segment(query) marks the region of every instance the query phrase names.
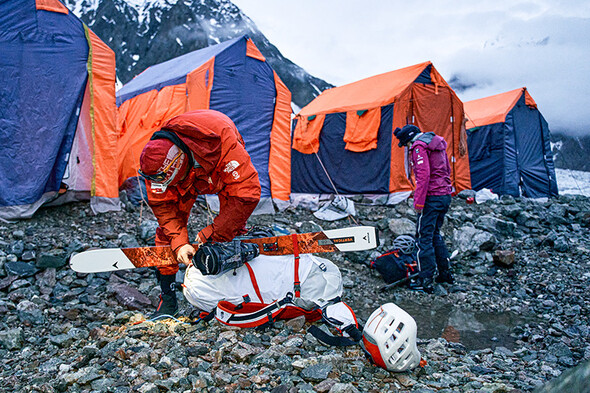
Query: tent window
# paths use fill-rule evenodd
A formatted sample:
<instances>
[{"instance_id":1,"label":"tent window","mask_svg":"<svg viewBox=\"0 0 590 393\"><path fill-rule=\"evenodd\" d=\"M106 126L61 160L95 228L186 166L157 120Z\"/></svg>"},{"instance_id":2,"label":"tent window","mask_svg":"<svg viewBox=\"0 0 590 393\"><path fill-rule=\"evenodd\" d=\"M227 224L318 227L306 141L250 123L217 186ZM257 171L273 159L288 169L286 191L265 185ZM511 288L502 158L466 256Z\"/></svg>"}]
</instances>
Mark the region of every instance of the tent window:
<instances>
[{"instance_id":1,"label":"tent window","mask_svg":"<svg viewBox=\"0 0 590 393\"><path fill-rule=\"evenodd\" d=\"M346 142L346 149L355 152L362 152L372 150L377 148L377 139L380 125L381 115L381 107L367 110L350 111L346 113L346 128L344 136L344 142Z\"/></svg>"},{"instance_id":2,"label":"tent window","mask_svg":"<svg viewBox=\"0 0 590 393\"><path fill-rule=\"evenodd\" d=\"M294 149L304 154L308 154L317 153L319 150L319 137L324 123L325 115L313 115L306 118L298 117L293 136L293 149Z\"/></svg>"}]
</instances>

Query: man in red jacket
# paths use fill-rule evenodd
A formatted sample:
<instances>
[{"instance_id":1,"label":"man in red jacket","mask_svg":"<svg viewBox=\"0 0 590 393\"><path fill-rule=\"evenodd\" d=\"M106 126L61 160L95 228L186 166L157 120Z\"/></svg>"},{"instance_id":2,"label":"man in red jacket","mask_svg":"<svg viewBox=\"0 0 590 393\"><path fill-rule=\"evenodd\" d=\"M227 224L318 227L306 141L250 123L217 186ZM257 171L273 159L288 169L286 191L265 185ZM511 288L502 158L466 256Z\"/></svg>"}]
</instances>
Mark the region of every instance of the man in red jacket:
<instances>
[{"instance_id":1,"label":"man in red jacket","mask_svg":"<svg viewBox=\"0 0 590 393\"><path fill-rule=\"evenodd\" d=\"M158 220L159 226L156 231L156 245L171 245L179 263L189 264L196 251L189 240L187 225L191 209L200 194L217 194L220 202L220 211L212 224L202 229L197 235L196 244L210 242L226 242L245 232L245 223L259 202L261 191L258 175L244 146L244 142L235 125L225 114L211 110L196 110L169 119L145 146L140 157L140 175L146 179L148 203ZM154 316L176 314L178 306L173 284L179 266L161 267L157 273L162 292L160 303Z\"/></svg>"},{"instance_id":2,"label":"man in red jacket","mask_svg":"<svg viewBox=\"0 0 590 393\"><path fill-rule=\"evenodd\" d=\"M434 292L433 283L433 277L438 269L437 282L453 283L454 279L449 269L449 252L440 233L440 229L443 224L445 215L450 207L452 188L450 177L450 167L446 151L447 144L444 138L436 135L432 132L422 133L416 125L407 125L402 128L397 128L393 133L399 140L399 147L406 146L410 151L416 186L414 193L414 207L418 215L417 220L417 242L418 250L417 257L419 276L410 282L410 288L430 293Z\"/></svg>"}]
</instances>

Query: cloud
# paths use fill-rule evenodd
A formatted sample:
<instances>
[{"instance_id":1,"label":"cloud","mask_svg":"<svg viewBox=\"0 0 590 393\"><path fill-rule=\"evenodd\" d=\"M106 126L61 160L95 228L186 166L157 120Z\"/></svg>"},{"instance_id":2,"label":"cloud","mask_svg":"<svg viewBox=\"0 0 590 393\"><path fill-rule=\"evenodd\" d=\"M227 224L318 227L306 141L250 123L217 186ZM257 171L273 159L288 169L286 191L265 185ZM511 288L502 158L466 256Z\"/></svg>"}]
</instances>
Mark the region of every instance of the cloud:
<instances>
[{"instance_id":1,"label":"cloud","mask_svg":"<svg viewBox=\"0 0 590 393\"><path fill-rule=\"evenodd\" d=\"M523 1L496 0L482 1L423 1L419 2L367 0L299 0L286 9L285 2L273 0L234 0L235 4L243 10L284 55L314 75L336 85L340 85L428 60L432 61L445 78L465 88L457 94L465 101L503 92L526 86L552 129L574 133L590 133L590 95L585 91L590 85L590 4L583 1L559 1L545 0Z\"/></svg>"}]
</instances>

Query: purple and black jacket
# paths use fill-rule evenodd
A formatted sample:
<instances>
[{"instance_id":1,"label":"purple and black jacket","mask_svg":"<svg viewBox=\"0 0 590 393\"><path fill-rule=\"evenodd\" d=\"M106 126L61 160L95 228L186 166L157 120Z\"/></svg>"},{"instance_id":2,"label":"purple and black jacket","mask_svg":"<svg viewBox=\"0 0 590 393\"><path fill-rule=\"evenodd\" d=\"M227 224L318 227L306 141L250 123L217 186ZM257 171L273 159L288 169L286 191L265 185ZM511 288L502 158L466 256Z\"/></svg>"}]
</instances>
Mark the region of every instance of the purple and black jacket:
<instances>
[{"instance_id":1,"label":"purple and black jacket","mask_svg":"<svg viewBox=\"0 0 590 393\"><path fill-rule=\"evenodd\" d=\"M450 177L450 166L446 151L447 144L444 138L436 135L432 132L426 132L418 135L412 144L411 151L412 164L416 183L416 188L414 194L414 207L417 209L423 209L427 196L434 195L438 196L443 195L448 195L452 193L452 187Z\"/></svg>"}]
</instances>

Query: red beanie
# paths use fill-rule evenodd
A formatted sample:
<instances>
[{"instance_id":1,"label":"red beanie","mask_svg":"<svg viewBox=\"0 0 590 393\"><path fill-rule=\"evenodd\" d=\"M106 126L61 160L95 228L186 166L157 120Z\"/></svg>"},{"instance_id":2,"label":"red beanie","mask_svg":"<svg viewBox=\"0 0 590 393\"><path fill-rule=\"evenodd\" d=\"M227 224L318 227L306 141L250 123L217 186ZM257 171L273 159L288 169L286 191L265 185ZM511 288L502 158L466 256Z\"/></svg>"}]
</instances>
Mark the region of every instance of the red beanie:
<instances>
[{"instance_id":1,"label":"red beanie","mask_svg":"<svg viewBox=\"0 0 590 393\"><path fill-rule=\"evenodd\" d=\"M169 139L155 139L149 141L145 146L140 157L140 168L142 172L148 175L153 175L161 172L169 152L174 145Z\"/></svg>"},{"instance_id":2,"label":"red beanie","mask_svg":"<svg viewBox=\"0 0 590 393\"><path fill-rule=\"evenodd\" d=\"M188 160L186 156L179 147L167 139L155 139L148 142L145 146L140 157L140 170L146 175L155 175L163 172L167 174L166 178L161 182L157 182L158 186L153 185L156 182L152 182L152 187L157 187L161 192L165 191L167 186L176 183L183 178L188 166Z\"/></svg>"}]
</instances>

